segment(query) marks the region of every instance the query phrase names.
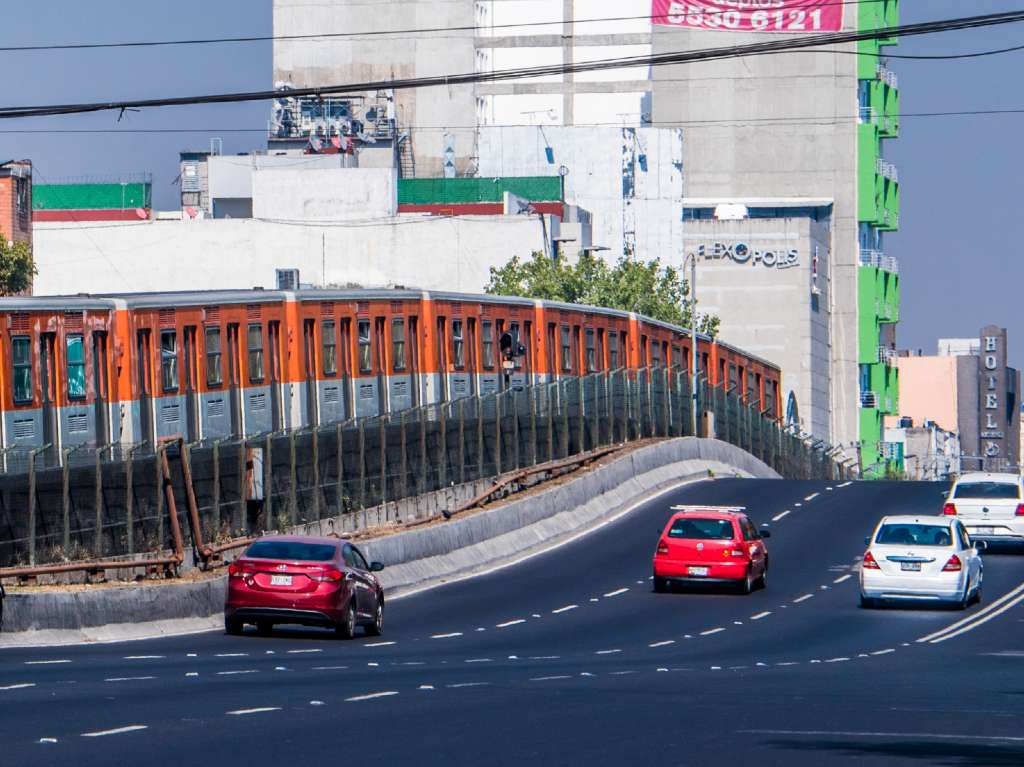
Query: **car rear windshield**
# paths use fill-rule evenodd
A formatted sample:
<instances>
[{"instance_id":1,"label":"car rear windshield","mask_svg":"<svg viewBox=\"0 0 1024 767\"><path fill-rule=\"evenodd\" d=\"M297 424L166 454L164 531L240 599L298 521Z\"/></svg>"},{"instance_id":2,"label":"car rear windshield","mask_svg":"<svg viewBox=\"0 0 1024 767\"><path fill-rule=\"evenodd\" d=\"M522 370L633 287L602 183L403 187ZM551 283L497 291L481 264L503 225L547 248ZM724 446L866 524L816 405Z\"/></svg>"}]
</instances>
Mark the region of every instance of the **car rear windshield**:
<instances>
[{"instance_id":1,"label":"car rear windshield","mask_svg":"<svg viewBox=\"0 0 1024 767\"><path fill-rule=\"evenodd\" d=\"M282 541L258 541L251 545L246 553L246 557L300 561L326 562L332 560L337 552L337 546L330 544L322 544Z\"/></svg>"},{"instance_id":2,"label":"car rear windshield","mask_svg":"<svg viewBox=\"0 0 1024 767\"><path fill-rule=\"evenodd\" d=\"M734 538L732 520L689 518L674 520L667 536L673 538L707 540L730 540Z\"/></svg>"},{"instance_id":3,"label":"car rear windshield","mask_svg":"<svg viewBox=\"0 0 1024 767\"><path fill-rule=\"evenodd\" d=\"M1017 499L1019 495L1018 485L1013 483L985 481L977 482L964 482L957 485L954 494L954 498L975 499Z\"/></svg>"},{"instance_id":4,"label":"car rear windshield","mask_svg":"<svg viewBox=\"0 0 1024 767\"><path fill-rule=\"evenodd\" d=\"M883 525L876 536L875 543L880 544L926 546L949 546L952 542L951 533L948 527L924 524L902 523Z\"/></svg>"}]
</instances>

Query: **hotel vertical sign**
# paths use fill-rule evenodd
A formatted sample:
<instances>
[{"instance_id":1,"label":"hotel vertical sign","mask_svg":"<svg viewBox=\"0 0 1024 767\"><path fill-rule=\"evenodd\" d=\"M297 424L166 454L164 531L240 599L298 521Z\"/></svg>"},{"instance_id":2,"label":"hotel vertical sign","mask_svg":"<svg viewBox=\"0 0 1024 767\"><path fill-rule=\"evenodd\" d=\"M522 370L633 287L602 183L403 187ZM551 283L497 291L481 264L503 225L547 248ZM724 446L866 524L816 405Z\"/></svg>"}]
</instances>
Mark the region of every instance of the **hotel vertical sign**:
<instances>
[{"instance_id":1,"label":"hotel vertical sign","mask_svg":"<svg viewBox=\"0 0 1024 767\"><path fill-rule=\"evenodd\" d=\"M980 385L979 398L979 426L981 455L985 457L984 470L999 470L1004 462L1012 460L1014 452L1008 444L1009 428L1006 410L1007 406L1007 369L1006 364L1007 338L1005 329L994 326L986 326L981 330L979 360Z\"/></svg>"}]
</instances>

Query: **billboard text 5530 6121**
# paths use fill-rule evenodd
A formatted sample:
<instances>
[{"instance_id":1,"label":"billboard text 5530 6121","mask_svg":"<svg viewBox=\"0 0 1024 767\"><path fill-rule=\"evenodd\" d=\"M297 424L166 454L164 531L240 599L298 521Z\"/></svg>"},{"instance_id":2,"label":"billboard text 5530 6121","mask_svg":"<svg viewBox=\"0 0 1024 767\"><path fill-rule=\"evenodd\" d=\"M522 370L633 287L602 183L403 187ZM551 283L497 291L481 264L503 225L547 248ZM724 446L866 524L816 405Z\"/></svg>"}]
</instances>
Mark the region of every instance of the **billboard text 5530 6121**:
<instances>
[{"instance_id":1,"label":"billboard text 5530 6121","mask_svg":"<svg viewBox=\"0 0 1024 767\"><path fill-rule=\"evenodd\" d=\"M711 30L807 33L812 32L832 32L841 30L843 5L832 0L652 0L652 23L656 25Z\"/></svg>"}]
</instances>

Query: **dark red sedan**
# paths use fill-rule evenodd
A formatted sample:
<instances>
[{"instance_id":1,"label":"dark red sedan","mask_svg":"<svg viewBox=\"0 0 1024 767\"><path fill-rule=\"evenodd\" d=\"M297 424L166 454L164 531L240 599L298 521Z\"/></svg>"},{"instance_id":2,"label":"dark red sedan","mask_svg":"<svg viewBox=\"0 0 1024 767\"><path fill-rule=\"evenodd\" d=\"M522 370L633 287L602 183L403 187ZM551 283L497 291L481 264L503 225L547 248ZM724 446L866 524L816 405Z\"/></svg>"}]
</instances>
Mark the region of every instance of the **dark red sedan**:
<instances>
[{"instance_id":1,"label":"dark red sedan","mask_svg":"<svg viewBox=\"0 0 1024 767\"><path fill-rule=\"evenodd\" d=\"M740 509L727 507L686 507L673 514L662 532L653 560L653 582L656 593L666 591L670 583L723 583L737 585L743 593L749 594L755 587L766 587L769 559L764 539L770 536L769 530L759 531Z\"/></svg>"},{"instance_id":2,"label":"dark red sedan","mask_svg":"<svg viewBox=\"0 0 1024 767\"><path fill-rule=\"evenodd\" d=\"M230 565L225 610L225 631L229 634L241 634L245 624L255 624L260 634L269 634L275 624L295 624L334 628L338 635L351 639L358 626L364 626L366 633L373 636L381 635L383 626L384 592L374 573L384 569L380 562L368 563L362 553L350 543L332 538L285 536L266 536L252 543L240 558Z\"/></svg>"}]
</instances>

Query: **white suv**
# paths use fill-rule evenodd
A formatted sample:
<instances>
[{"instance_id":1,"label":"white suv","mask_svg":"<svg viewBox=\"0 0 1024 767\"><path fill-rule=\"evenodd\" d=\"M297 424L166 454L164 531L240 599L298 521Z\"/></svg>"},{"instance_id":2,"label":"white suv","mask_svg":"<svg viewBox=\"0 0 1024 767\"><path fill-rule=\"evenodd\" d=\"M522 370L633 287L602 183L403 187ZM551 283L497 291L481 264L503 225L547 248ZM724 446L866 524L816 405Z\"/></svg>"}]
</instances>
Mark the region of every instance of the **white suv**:
<instances>
[{"instance_id":1,"label":"white suv","mask_svg":"<svg viewBox=\"0 0 1024 767\"><path fill-rule=\"evenodd\" d=\"M1024 544L1024 487L1021 476L1016 474L975 472L962 475L954 484L948 495L943 510L944 515L956 516L962 521L971 538L998 544Z\"/></svg>"}]
</instances>

